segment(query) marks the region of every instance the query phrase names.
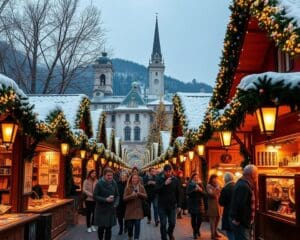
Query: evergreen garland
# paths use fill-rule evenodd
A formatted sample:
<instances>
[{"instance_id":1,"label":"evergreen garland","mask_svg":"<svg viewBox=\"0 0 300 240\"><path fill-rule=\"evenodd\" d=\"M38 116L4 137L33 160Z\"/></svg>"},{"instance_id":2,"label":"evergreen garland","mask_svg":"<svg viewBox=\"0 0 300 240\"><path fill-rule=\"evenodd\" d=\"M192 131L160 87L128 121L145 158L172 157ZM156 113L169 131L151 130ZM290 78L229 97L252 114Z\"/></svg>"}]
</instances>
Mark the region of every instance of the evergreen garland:
<instances>
[{"instance_id":1,"label":"evergreen garland","mask_svg":"<svg viewBox=\"0 0 300 240\"><path fill-rule=\"evenodd\" d=\"M115 135L115 131L113 128L111 133L110 140L110 148L111 152L115 153L116 155L116 150Z\"/></svg>"},{"instance_id":2,"label":"evergreen garland","mask_svg":"<svg viewBox=\"0 0 300 240\"><path fill-rule=\"evenodd\" d=\"M89 138L92 137L93 133L92 130L92 126L90 110L90 101L88 98L84 97L81 103L78 111L76 117L75 124L76 128L83 128L86 134ZM80 126L82 125L83 122L84 124L84 126Z\"/></svg>"},{"instance_id":3,"label":"evergreen garland","mask_svg":"<svg viewBox=\"0 0 300 240\"><path fill-rule=\"evenodd\" d=\"M102 112L101 115L98 128L97 141L99 141L99 142L104 144L105 148L107 148L107 143L106 128L105 124L106 116L105 112Z\"/></svg>"}]
</instances>

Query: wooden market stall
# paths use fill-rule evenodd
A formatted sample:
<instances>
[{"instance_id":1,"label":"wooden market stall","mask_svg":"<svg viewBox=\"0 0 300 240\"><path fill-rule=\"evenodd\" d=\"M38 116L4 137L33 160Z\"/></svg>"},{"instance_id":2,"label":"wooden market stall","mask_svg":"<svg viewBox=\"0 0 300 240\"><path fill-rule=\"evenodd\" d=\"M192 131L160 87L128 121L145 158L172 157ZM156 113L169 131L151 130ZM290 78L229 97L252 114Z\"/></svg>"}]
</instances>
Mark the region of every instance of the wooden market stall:
<instances>
[{"instance_id":1,"label":"wooden market stall","mask_svg":"<svg viewBox=\"0 0 300 240\"><path fill-rule=\"evenodd\" d=\"M232 139L228 147L228 152L237 147L242 154L242 164L253 163L257 165L259 169L258 203L255 235L255 239L266 240L281 240L287 237L292 240L299 238L300 227L299 222L299 200L300 146L299 142L300 132L299 112L300 98L300 69L300 27L299 23L300 7L293 1L234 1L231 8L232 13L225 37L219 73L213 95L205 119L199 129L198 136L203 140L209 140L208 144L213 145L213 139L217 137L217 132L228 131L232 132ZM214 156L208 157L208 162L213 161ZM273 130L268 129L271 125Z\"/></svg>"},{"instance_id":2,"label":"wooden market stall","mask_svg":"<svg viewBox=\"0 0 300 240\"><path fill-rule=\"evenodd\" d=\"M0 139L0 239L8 239L12 240L27 239L37 239L36 231L39 218L39 214L30 214L22 213L22 202L28 193L27 191L31 186L28 180L31 176L30 169L27 167L31 164L30 157L32 153L32 147L30 144L30 140L38 135L35 128L36 121L33 113L24 93L20 90L14 81L1 74L0 75L0 82L1 86L0 93L1 98L0 117L0 126L1 130Z\"/></svg>"},{"instance_id":3,"label":"wooden market stall","mask_svg":"<svg viewBox=\"0 0 300 240\"><path fill-rule=\"evenodd\" d=\"M76 185L73 181L72 171L77 171L77 178L82 179L82 172L75 163L75 168L72 168L72 158L82 161L78 158L79 152L75 147L81 144L81 139L87 139L87 136L91 136L91 121L89 109L89 100L83 95L30 95L29 98L30 103L34 104L34 109L38 114L38 119L45 123L44 131L50 130L51 134L45 141L39 142L36 148L36 153L33 159L33 175L32 180L33 190L30 196L25 200L23 205L24 211L30 213L51 214L51 239L53 239L66 230L68 224L73 224L76 220L78 195L75 191L81 191L81 186L76 187Z\"/></svg>"}]
</instances>

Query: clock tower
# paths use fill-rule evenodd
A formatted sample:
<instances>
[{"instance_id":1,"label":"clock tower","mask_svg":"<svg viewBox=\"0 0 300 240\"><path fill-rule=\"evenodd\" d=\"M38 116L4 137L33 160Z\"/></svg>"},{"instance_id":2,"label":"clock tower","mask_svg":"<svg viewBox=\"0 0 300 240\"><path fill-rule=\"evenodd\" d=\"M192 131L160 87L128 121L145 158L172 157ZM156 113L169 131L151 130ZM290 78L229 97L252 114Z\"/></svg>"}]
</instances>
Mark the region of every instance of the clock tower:
<instances>
[{"instance_id":1,"label":"clock tower","mask_svg":"<svg viewBox=\"0 0 300 240\"><path fill-rule=\"evenodd\" d=\"M93 66L95 70L95 77L93 89L93 98L100 98L104 96L112 95L113 93L113 68L111 60L108 57L106 52L102 52L102 56L98 58Z\"/></svg>"},{"instance_id":2,"label":"clock tower","mask_svg":"<svg viewBox=\"0 0 300 240\"><path fill-rule=\"evenodd\" d=\"M163 60L160 46L159 33L158 24L158 20L156 16L156 18L155 30L154 37L153 48L151 56L151 60L150 60L148 69L149 75L148 77L149 81L149 94L152 95L156 95L160 97L164 95L164 74L165 66Z\"/></svg>"}]
</instances>

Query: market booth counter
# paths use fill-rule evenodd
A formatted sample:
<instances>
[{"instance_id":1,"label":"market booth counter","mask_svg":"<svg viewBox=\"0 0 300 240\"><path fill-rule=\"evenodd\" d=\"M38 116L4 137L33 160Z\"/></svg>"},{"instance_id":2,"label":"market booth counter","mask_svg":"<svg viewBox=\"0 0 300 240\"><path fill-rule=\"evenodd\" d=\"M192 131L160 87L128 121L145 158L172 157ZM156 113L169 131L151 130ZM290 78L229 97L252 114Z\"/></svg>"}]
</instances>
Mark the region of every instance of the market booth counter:
<instances>
[{"instance_id":1,"label":"market booth counter","mask_svg":"<svg viewBox=\"0 0 300 240\"><path fill-rule=\"evenodd\" d=\"M289 238L291 240L299 239L300 227L300 174L287 176L269 175L259 175L259 209L257 223L259 234L257 239L269 239L276 240ZM268 230L272 228L272 232Z\"/></svg>"},{"instance_id":2,"label":"market booth counter","mask_svg":"<svg viewBox=\"0 0 300 240\"><path fill-rule=\"evenodd\" d=\"M74 208L73 199L64 199L65 193L65 157L60 154L59 150L49 145L43 143L38 146L37 149L38 154L33 158L32 192L24 201L24 212L29 213L35 213L48 218L48 225L51 224L51 239L53 239L66 230L68 224L73 222Z\"/></svg>"}]
</instances>

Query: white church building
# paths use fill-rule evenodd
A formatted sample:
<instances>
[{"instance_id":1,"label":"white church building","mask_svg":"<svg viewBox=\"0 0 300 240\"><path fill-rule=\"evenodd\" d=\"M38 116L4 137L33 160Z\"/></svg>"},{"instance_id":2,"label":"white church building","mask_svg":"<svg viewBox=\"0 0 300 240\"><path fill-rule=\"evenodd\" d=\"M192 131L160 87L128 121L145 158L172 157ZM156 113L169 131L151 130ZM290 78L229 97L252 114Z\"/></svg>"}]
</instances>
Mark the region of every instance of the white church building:
<instances>
[{"instance_id":1,"label":"white church building","mask_svg":"<svg viewBox=\"0 0 300 240\"><path fill-rule=\"evenodd\" d=\"M94 65L95 75L93 90L93 95L91 106L92 110L101 109L106 112L106 127L115 129L116 136L120 138L123 146L127 151L127 158L129 163L133 166L142 166L144 158L148 136L151 124L153 122L154 114L161 101L164 103L168 117L170 128L171 126L173 107L172 103L164 99L164 73L165 67L161 51L157 17L156 19L153 48L148 68L148 82L149 88L143 94L138 83L133 82L130 92L125 96L115 96L113 93L113 65L106 53L102 53L101 57L97 59Z\"/></svg>"}]
</instances>

